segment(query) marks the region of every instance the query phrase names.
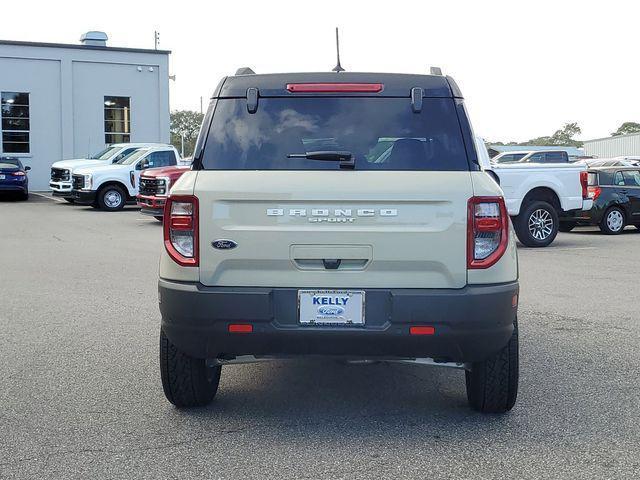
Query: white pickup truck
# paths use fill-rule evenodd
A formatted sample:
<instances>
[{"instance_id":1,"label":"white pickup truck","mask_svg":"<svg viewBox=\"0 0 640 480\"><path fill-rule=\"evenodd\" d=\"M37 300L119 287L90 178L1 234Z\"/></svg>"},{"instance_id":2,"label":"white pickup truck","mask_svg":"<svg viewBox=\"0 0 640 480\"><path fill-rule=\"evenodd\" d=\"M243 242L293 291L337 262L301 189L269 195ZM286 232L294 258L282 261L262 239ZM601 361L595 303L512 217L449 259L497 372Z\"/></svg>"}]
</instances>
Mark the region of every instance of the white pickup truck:
<instances>
[{"instance_id":1,"label":"white pickup truck","mask_svg":"<svg viewBox=\"0 0 640 480\"><path fill-rule=\"evenodd\" d=\"M560 218L569 216L577 211L590 210L593 204L592 200L588 198L586 165L574 163L491 163L483 142L477 138L476 144L481 166L497 180L503 190L507 208L520 243L530 247L544 247L552 243L560 228Z\"/></svg>"},{"instance_id":2,"label":"white pickup truck","mask_svg":"<svg viewBox=\"0 0 640 480\"><path fill-rule=\"evenodd\" d=\"M172 145L156 144L157 145L139 148L114 164L89 166L74 170L72 177L73 188L71 195L75 202L82 204L88 204L106 211L114 211L122 209L127 202L135 200L139 187L139 177L143 170L179 165L183 163L178 152Z\"/></svg>"},{"instance_id":3,"label":"white pickup truck","mask_svg":"<svg viewBox=\"0 0 640 480\"><path fill-rule=\"evenodd\" d=\"M62 197L72 204L75 200L72 196L72 175L75 169L89 166L110 165L116 163L139 148L164 145L156 143L120 143L110 145L103 150L90 157L86 158L62 160L52 164L51 169L50 187L53 196L57 196Z\"/></svg>"}]
</instances>

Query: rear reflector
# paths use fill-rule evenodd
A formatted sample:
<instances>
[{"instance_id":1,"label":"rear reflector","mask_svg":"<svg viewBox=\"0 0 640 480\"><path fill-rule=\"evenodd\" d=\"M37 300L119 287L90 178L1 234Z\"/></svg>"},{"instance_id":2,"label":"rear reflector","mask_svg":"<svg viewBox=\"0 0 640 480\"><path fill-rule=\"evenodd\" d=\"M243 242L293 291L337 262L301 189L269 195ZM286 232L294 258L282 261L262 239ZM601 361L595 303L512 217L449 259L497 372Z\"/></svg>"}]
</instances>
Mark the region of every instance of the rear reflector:
<instances>
[{"instance_id":1,"label":"rear reflector","mask_svg":"<svg viewBox=\"0 0 640 480\"><path fill-rule=\"evenodd\" d=\"M410 334L413 335L434 335L435 331L435 328L431 326L411 326L410 329Z\"/></svg>"},{"instance_id":2,"label":"rear reflector","mask_svg":"<svg viewBox=\"0 0 640 480\"><path fill-rule=\"evenodd\" d=\"M287 84L286 88L289 92L296 93L336 93L340 92L355 93L377 93L383 90L383 84L377 83L306 83L302 84Z\"/></svg>"},{"instance_id":3,"label":"rear reflector","mask_svg":"<svg viewBox=\"0 0 640 480\"><path fill-rule=\"evenodd\" d=\"M253 331L253 326L250 324L230 324L228 327L228 332L231 333L252 333Z\"/></svg>"}]
</instances>

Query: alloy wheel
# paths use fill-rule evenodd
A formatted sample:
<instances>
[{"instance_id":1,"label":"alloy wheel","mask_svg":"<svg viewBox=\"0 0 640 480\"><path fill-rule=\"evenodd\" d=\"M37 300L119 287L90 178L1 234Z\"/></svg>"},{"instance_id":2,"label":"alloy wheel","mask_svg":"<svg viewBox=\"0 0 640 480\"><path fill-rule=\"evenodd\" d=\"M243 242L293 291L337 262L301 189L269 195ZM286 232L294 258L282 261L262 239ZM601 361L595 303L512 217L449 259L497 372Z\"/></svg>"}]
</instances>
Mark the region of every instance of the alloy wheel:
<instances>
[{"instance_id":1,"label":"alloy wheel","mask_svg":"<svg viewBox=\"0 0 640 480\"><path fill-rule=\"evenodd\" d=\"M537 209L529 216L528 228L531 235L534 239L542 241L548 238L552 234L554 223L550 212L544 209Z\"/></svg>"}]
</instances>

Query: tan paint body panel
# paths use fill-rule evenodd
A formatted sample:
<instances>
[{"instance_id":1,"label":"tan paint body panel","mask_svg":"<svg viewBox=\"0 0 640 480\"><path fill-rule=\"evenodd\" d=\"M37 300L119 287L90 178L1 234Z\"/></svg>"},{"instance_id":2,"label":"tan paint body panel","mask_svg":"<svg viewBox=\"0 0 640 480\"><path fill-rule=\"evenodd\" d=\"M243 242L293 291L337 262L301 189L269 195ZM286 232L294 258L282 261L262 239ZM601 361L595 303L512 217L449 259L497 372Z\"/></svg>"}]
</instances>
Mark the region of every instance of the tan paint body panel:
<instances>
[{"instance_id":1,"label":"tan paint body panel","mask_svg":"<svg viewBox=\"0 0 640 480\"><path fill-rule=\"evenodd\" d=\"M195 180L195 195L199 198L200 258L199 280L203 285L218 286L315 287L330 288L462 288L467 284L466 245L467 201L474 194L470 172L374 171L199 171ZM171 193L188 193L194 172L183 175ZM346 263L336 270L318 269L326 255L330 259L340 258ZM231 239L239 245L231 250L216 250L210 244L217 239ZM313 218L340 218L335 222L309 220Z\"/></svg>"}]
</instances>

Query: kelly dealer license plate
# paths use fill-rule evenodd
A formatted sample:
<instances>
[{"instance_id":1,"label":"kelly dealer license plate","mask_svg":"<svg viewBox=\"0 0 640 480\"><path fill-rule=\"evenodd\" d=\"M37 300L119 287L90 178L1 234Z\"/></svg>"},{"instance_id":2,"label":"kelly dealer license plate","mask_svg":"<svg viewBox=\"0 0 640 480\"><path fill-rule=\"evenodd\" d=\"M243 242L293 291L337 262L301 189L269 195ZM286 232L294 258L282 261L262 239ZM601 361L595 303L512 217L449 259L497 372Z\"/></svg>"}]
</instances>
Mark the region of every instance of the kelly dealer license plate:
<instances>
[{"instance_id":1,"label":"kelly dealer license plate","mask_svg":"<svg viewBox=\"0 0 640 480\"><path fill-rule=\"evenodd\" d=\"M302 325L364 325L364 311L365 291L331 290L298 290L298 302L299 320Z\"/></svg>"}]
</instances>

